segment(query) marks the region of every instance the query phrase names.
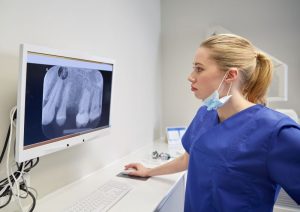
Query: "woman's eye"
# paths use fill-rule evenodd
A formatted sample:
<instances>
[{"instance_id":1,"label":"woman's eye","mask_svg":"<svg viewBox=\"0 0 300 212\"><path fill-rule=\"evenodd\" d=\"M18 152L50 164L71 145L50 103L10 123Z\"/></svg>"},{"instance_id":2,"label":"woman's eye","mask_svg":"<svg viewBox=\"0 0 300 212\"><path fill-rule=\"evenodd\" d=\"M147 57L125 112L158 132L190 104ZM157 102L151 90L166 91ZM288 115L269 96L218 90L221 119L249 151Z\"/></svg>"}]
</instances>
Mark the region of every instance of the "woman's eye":
<instances>
[{"instance_id":1,"label":"woman's eye","mask_svg":"<svg viewBox=\"0 0 300 212\"><path fill-rule=\"evenodd\" d=\"M195 72L199 72L203 71L203 68L195 66L193 68Z\"/></svg>"}]
</instances>

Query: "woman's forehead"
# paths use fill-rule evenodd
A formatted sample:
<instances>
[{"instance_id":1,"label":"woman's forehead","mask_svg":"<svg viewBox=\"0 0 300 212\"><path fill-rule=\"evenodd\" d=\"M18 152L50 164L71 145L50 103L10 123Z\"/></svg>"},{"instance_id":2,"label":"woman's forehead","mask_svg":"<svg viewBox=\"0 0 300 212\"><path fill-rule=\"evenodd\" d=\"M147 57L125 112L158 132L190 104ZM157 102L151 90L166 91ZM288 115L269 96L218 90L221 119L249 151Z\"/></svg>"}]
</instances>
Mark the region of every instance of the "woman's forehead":
<instances>
[{"instance_id":1,"label":"woman's forehead","mask_svg":"<svg viewBox=\"0 0 300 212\"><path fill-rule=\"evenodd\" d=\"M211 59L210 54L210 50L206 48L202 47L199 47L196 51L196 52L194 60L194 65L206 65L215 64L215 62Z\"/></svg>"}]
</instances>

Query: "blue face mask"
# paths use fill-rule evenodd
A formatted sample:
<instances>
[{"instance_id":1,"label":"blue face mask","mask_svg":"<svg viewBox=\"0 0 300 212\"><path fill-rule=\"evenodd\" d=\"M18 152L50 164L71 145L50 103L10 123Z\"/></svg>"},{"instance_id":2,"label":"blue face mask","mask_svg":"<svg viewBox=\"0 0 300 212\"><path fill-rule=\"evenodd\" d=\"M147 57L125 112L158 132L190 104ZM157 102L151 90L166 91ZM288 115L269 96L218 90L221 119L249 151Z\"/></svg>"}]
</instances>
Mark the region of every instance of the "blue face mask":
<instances>
[{"instance_id":1,"label":"blue face mask","mask_svg":"<svg viewBox=\"0 0 300 212\"><path fill-rule=\"evenodd\" d=\"M225 74L217 90L214 91L210 96L203 100L203 105L207 106L207 110L209 111L212 110L216 110L222 106L229 100L232 95L228 95L231 89L232 83L231 83L226 96L219 98L219 92L218 92L227 74Z\"/></svg>"}]
</instances>

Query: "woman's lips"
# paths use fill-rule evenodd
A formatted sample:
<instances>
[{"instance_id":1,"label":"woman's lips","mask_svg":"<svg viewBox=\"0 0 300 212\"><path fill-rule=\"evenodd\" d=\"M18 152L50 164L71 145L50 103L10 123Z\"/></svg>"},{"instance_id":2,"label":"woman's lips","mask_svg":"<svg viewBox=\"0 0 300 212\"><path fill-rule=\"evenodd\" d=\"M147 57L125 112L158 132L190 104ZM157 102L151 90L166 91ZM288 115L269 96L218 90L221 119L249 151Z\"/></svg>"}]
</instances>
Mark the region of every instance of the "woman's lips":
<instances>
[{"instance_id":1,"label":"woman's lips","mask_svg":"<svg viewBox=\"0 0 300 212\"><path fill-rule=\"evenodd\" d=\"M196 91L197 89L195 87L191 86L191 91Z\"/></svg>"}]
</instances>

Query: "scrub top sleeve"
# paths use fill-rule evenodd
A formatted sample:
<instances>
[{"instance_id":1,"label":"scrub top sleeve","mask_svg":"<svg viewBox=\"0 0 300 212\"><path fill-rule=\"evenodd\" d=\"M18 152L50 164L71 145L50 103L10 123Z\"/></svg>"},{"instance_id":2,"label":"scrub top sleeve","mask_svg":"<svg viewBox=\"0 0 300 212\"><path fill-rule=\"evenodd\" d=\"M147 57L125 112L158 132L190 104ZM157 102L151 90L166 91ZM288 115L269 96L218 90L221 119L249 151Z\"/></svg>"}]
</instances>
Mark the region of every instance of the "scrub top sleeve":
<instances>
[{"instance_id":1,"label":"scrub top sleeve","mask_svg":"<svg viewBox=\"0 0 300 212\"><path fill-rule=\"evenodd\" d=\"M182 144L186 152L189 153L191 142L191 137L192 131L191 133L194 123L193 125L194 121L192 121L192 122L188 127L182 138Z\"/></svg>"},{"instance_id":2,"label":"scrub top sleeve","mask_svg":"<svg viewBox=\"0 0 300 212\"><path fill-rule=\"evenodd\" d=\"M273 181L277 183L296 201L299 206L300 202L300 126L296 124L287 124L280 127L275 136L273 136L274 142L269 152L267 162L267 166L269 173L270 177Z\"/></svg>"}]
</instances>

